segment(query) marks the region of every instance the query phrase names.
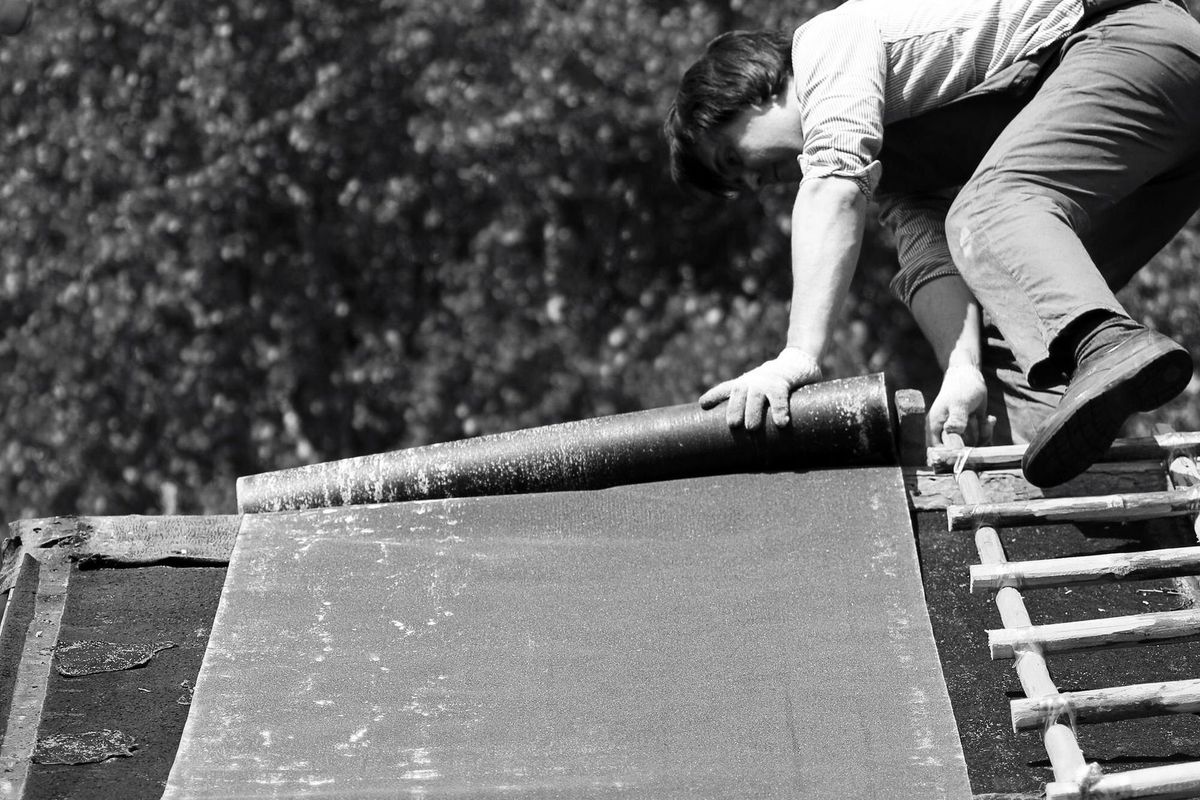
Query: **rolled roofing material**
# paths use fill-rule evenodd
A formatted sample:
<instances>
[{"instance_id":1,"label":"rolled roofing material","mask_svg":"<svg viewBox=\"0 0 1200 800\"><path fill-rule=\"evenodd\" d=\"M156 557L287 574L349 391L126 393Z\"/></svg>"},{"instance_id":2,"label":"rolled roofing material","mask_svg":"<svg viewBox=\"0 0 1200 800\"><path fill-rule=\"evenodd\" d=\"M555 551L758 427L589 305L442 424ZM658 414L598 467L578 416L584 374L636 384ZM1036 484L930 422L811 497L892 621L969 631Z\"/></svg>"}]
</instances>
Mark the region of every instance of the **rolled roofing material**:
<instances>
[{"instance_id":1,"label":"rolled roofing material","mask_svg":"<svg viewBox=\"0 0 1200 800\"><path fill-rule=\"evenodd\" d=\"M770 424L760 431L731 430L726 423L724 406L706 411L693 403L523 430L243 477L236 482L239 512L251 513L438 498L592 489L658 480L733 473L836 466L895 464L897 459L890 390L882 373L803 386L791 396L791 423L781 430Z\"/></svg>"},{"instance_id":2,"label":"rolled roofing material","mask_svg":"<svg viewBox=\"0 0 1200 800\"><path fill-rule=\"evenodd\" d=\"M867 798L966 800L971 792L926 609L901 470L877 468L718 476L588 491L440 500L244 516L192 705L163 800L256 800L317 797L524 798L726 799Z\"/></svg>"}]
</instances>

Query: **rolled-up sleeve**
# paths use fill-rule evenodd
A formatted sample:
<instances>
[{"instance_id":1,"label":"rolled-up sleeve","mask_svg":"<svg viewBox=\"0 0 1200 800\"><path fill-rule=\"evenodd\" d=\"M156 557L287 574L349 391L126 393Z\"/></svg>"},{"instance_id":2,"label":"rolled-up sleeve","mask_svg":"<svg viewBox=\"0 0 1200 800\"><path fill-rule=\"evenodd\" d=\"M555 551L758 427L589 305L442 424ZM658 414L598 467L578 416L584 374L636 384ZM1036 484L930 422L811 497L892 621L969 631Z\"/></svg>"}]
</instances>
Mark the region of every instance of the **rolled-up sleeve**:
<instances>
[{"instance_id":1,"label":"rolled-up sleeve","mask_svg":"<svg viewBox=\"0 0 1200 800\"><path fill-rule=\"evenodd\" d=\"M945 231L946 216L953 200L954 191L936 193L911 195L883 195L879 198L880 220L894 235L900 270L890 283L891 291L907 306L911 307L913 297L922 286L939 278L958 275L948 247Z\"/></svg>"},{"instance_id":2,"label":"rolled-up sleeve","mask_svg":"<svg viewBox=\"0 0 1200 800\"><path fill-rule=\"evenodd\" d=\"M792 59L805 145L799 159L805 180L835 176L853 180L868 198L872 196L880 178L882 169L877 157L882 145L885 95L888 66L886 46L877 24L870 16L845 6L819 16L797 29L793 39Z\"/></svg>"}]
</instances>

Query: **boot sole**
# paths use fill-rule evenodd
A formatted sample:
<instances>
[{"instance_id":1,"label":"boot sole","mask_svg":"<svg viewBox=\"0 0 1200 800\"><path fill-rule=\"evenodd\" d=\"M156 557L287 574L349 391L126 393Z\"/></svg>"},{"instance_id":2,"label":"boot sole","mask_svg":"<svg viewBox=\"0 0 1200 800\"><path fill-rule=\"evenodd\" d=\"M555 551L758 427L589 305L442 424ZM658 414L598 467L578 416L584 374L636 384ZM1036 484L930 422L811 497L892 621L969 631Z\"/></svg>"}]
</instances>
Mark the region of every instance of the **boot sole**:
<instances>
[{"instance_id":1,"label":"boot sole","mask_svg":"<svg viewBox=\"0 0 1200 800\"><path fill-rule=\"evenodd\" d=\"M1026 479L1035 486L1044 488L1059 485L1082 473L1105 453L1125 422L1133 413L1157 409L1181 393L1190 381L1193 367L1190 355L1180 348L1174 347L1165 350L1133 374L1114 380L1090 398L1083 400L1073 413L1055 421L1053 414L1046 422L1049 429L1044 436L1039 435L1022 460Z\"/></svg>"}]
</instances>

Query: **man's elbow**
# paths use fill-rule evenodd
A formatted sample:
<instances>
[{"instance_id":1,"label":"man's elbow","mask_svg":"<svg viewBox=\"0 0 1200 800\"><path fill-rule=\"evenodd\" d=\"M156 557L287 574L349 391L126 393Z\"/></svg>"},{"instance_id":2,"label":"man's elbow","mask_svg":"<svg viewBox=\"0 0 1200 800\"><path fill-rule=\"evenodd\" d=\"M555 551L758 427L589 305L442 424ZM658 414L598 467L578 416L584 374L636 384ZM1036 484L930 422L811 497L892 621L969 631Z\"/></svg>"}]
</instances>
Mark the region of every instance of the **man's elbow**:
<instances>
[{"instance_id":1,"label":"man's elbow","mask_svg":"<svg viewBox=\"0 0 1200 800\"><path fill-rule=\"evenodd\" d=\"M826 206L834 206L844 209L865 210L868 200L867 196L859 182L851 178L833 175L811 178L801 182L797 197L817 201Z\"/></svg>"}]
</instances>

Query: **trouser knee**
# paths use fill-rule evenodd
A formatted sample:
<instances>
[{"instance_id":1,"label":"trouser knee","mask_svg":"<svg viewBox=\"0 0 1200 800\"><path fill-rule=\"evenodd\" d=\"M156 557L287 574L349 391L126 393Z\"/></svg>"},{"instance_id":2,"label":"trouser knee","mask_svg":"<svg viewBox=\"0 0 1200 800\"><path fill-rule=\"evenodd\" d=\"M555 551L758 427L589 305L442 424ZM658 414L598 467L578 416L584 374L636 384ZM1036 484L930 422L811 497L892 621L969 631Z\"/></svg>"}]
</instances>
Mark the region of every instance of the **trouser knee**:
<instances>
[{"instance_id":1,"label":"trouser knee","mask_svg":"<svg viewBox=\"0 0 1200 800\"><path fill-rule=\"evenodd\" d=\"M974 233L987 223L982 210L985 205L978 190L968 185L957 195L946 216L945 231L948 245L957 267L965 278L969 276L978 258L977 250L974 245Z\"/></svg>"},{"instance_id":2,"label":"trouser knee","mask_svg":"<svg viewBox=\"0 0 1200 800\"><path fill-rule=\"evenodd\" d=\"M1040 249L1031 242L1037 238L1036 231L1050 231L1056 238L1064 235L1075 240L1090 227L1084 210L1060 193L1036 186L1021 176L994 173L974 180L962 188L949 209L946 220L947 243L959 269L968 280L983 256L982 249L989 246L1002 249L1031 251L1026 255L1033 255Z\"/></svg>"}]
</instances>

